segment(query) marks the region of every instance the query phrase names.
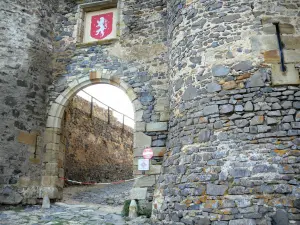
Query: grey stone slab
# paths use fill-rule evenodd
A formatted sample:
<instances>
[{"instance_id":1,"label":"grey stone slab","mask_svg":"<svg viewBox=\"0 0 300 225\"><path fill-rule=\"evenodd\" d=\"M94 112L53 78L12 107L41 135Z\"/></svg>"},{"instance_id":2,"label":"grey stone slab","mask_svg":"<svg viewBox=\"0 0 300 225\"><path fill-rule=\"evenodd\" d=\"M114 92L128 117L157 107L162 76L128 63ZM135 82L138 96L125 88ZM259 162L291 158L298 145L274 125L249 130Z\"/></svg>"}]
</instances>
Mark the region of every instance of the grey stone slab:
<instances>
[{"instance_id":1,"label":"grey stone slab","mask_svg":"<svg viewBox=\"0 0 300 225\"><path fill-rule=\"evenodd\" d=\"M136 200L146 199L147 197L147 188L133 188L132 190L131 188L130 195L130 199L133 200L135 199Z\"/></svg>"},{"instance_id":2,"label":"grey stone slab","mask_svg":"<svg viewBox=\"0 0 300 225\"><path fill-rule=\"evenodd\" d=\"M228 185L220 185L210 184L211 183L207 184L207 189L206 191L207 195L218 196L224 195L224 194L228 188Z\"/></svg>"},{"instance_id":3,"label":"grey stone slab","mask_svg":"<svg viewBox=\"0 0 300 225\"><path fill-rule=\"evenodd\" d=\"M230 70L231 69L223 65L216 65L212 67L212 74L217 77L225 76L229 74Z\"/></svg>"},{"instance_id":4,"label":"grey stone slab","mask_svg":"<svg viewBox=\"0 0 300 225\"><path fill-rule=\"evenodd\" d=\"M154 122L150 123L147 123L146 126L146 131L166 131L168 128L168 123L166 122Z\"/></svg>"},{"instance_id":5,"label":"grey stone slab","mask_svg":"<svg viewBox=\"0 0 300 225\"><path fill-rule=\"evenodd\" d=\"M204 107L203 112L204 116L214 114L219 113L219 110L217 105L212 105Z\"/></svg>"}]
</instances>

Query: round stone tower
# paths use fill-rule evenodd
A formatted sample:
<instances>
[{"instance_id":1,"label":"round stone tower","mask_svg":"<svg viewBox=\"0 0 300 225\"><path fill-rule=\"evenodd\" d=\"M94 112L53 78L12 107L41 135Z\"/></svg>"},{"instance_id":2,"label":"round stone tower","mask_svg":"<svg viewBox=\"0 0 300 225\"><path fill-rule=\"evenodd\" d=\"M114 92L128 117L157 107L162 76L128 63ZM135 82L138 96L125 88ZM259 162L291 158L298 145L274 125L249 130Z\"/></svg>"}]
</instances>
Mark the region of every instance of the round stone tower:
<instances>
[{"instance_id":1,"label":"round stone tower","mask_svg":"<svg viewBox=\"0 0 300 225\"><path fill-rule=\"evenodd\" d=\"M284 3L280 1L212 1L204 0L198 1L178 0L168 4L168 35L169 53L170 99L171 118L169 124L168 147L154 197L154 218L164 224L211 224L215 225L276 224L296 224L300 218L299 179L300 129L299 48L300 33L299 2L295 0ZM283 51L284 65L280 65L281 59L277 36L284 42ZM276 23L279 29L278 36L276 32Z\"/></svg>"},{"instance_id":2,"label":"round stone tower","mask_svg":"<svg viewBox=\"0 0 300 225\"><path fill-rule=\"evenodd\" d=\"M37 186L40 186L42 159L42 132L45 127L46 115L46 93L48 86L52 81L52 68L51 64L53 47L52 43L55 20L54 15L54 11L58 1L54 0L47 1L39 0L26 1L20 0L8 1L10 0L2 0L0 3L1 12L0 17L1 36L0 41L0 60L1 76L0 80L1 92L0 100L1 104L0 114L1 118L0 130L2 130L0 144L1 148L0 161L0 204L36 203L36 199L39 194Z\"/></svg>"}]
</instances>

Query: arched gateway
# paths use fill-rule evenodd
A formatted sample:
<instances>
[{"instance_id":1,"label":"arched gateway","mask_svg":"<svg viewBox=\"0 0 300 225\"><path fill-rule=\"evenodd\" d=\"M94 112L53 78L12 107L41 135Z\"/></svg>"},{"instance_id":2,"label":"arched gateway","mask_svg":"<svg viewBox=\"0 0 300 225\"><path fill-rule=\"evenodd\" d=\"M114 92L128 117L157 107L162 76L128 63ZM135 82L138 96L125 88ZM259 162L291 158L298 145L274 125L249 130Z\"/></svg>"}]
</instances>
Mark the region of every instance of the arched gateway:
<instances>
[{"instance_id":1,"label":"arched gateway","mask_svg":"<svg viewBox=\"0 0 300 225\"><path fill-rule=\"evenodd\" d=\"M65 144L61 135L61 124L65 109L72 98L81 90L91 85L98 84L109 84L120 88L127 94L133 105L135 114L134 145L134 161L138 158L142 156L142 151L145 146L151 146L152 138L145 134L148 125L153 126L153 123L141 125L143 112L142 105L131 87L114 74L96 71L91 71L90 76L86 76L82 78L76 79L69 83L68 88L59 95L51 105L47 117L47 122L44 136L45 154L43 160L45 168L42 178L41 187L41 198L46 192L50 199L58 199L62 198L62 191L64 183L63 176L64 178L64 168L63 164L65 155ZM135 187L144 188L144 192L147 193L147 187L153 186L155 182L155 174L159 174L161 166L153 165L151 170L147 173L149 176L140 179L136 182ZM156 148L155 156L162 156L161 152L162 148ZM139 175L135 161L134 163L134 175Z\"/></svg>"}]
</instances>

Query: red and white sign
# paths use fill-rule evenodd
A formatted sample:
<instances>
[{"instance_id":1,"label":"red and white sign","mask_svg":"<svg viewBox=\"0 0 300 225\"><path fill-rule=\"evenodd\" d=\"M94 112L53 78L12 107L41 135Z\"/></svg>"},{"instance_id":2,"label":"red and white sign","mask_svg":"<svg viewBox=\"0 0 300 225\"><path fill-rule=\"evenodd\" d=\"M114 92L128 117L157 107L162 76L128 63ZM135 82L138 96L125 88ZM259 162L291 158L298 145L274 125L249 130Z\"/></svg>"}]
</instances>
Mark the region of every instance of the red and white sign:
<instances>
[{"instance_id":1,"label":"red and white sign","mask_svg":"<svg viewBox=\"0 0 300 225\"><path fill-rule=\"evenodd\" d=\"M153 156L153 150L150 148L145 148L143 151L143 158L146 159L151 159Z\"/></svg>"},{"instance_id":2,"label":"red and white sign","mask_svg":"<svg viewBox=\"0 0 300 225\"><path fill-rule=\"evenodd\" d=\"M108 36L108 35L112 33L113 25L113 12L110 12L108 13L96 15L91 17L91 25L90 36L98 40L101 40Z\"/></svg>"},{"instance_id":3,"label":"red and white sign","mask_svg":"<svg viewBox=\"0 0 300 225\"><path fill-rule=\"evenodd\" d=\"M118 12L116 8L101 10L98 11L86 12L85 17L84 24L84 28L83 43L85 43L104 40L117 38L117 30Z\"/></svg>"}]
</instances>

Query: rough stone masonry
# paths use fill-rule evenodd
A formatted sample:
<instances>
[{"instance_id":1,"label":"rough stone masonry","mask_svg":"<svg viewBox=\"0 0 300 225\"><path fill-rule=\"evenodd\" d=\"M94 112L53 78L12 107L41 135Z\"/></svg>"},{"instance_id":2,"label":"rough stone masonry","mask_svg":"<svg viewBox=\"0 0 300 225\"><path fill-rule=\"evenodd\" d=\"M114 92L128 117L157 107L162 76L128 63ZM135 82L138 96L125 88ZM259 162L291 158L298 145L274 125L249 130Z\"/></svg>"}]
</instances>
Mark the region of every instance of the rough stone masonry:
<instances>
[{"instance_id":1,"label":"rough stone masonry","mask_svg":"<svg viewBox=\"0 0 300 225\"><path fill-rule=\"evenodd\" d=\"M72 180L84 182L115 182L121 180L133 178L133 129L119 122L114 116L111 110L109 115L107 110L102 108L95 104L91 114L91 103L88 101L76 95L69 104L65 114L63 134L67 146L65 154L65 177ZM109 116L109 124L108 121L108 114Z\"/></svg>"},{"instance_id":2,"label":"rough stone masonry","mask_svg":"<svg viewBox=\"0 0 300 225\"><path fill-rule=\"evenodd\" d=\"M145 187L150 191L155 187L152 218L155 224L267 225L272 224L300 224L299 172L300 128L300 94L299 81L300 59L300 4L298 0L281 1L277 0L229 0L225 1L207 0L146 0L125 0L116 2L120 15L118 40L102 43L81 44L78 35L83 8L79 4L97 1L43 1L39 0L25 1L16 0L12 1L3 0L0 4L1 47L1 110L2 120L0 181L1 185L0 201L9 204L34 203L43 191L51 192L53 198L58 198L63 186L58 179L64 172L61 161L64 147L59 140L61 116L55 113L55 107L61 110L77 87L101 81L121 86L132 100L135 107L135 160L141 156L142 147L147 143L155 149L155 156L151 163L150 176L140 181L136 186ZM286 73L280 71L280 57L274 23L278 22L284 47ZM92 69L98 72L96 78L91 81L89 74Z\"/></svg>"}]
</instances>

